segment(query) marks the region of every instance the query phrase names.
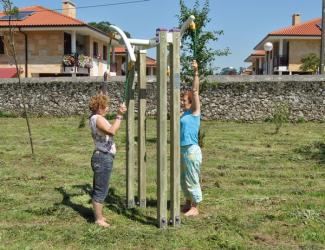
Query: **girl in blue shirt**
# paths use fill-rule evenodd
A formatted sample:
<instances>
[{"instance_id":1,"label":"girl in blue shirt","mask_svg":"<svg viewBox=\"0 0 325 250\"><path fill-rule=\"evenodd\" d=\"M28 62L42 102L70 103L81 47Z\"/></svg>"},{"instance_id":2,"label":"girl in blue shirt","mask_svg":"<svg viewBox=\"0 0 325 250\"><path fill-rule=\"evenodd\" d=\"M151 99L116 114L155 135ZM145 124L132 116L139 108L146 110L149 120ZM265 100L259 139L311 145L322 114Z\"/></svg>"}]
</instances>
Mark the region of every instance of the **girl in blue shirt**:
<instances>
[{"instance_id":1,"label":"girl in blue shirt","mask_svg":"<svg viewBox=\"0 0 325 250\"><path fill-rule=\"evenodd\" d=\"M196 216L199 214L198 205L202 200L202 193L200 185L200 166L202 162L202 156L198 141L198 136L200 125L200 110L199 87L199 79L198 66L197 62L193 59L192 66L194 73L194 77L192 85L192 90L184 93L181 100L181 104L183 111L180 121L181 129L180 128L181 150L181 186L185 196L186 202L183 206L182 210L185 214L185 216Z\"/></svg>"}]
</instances>

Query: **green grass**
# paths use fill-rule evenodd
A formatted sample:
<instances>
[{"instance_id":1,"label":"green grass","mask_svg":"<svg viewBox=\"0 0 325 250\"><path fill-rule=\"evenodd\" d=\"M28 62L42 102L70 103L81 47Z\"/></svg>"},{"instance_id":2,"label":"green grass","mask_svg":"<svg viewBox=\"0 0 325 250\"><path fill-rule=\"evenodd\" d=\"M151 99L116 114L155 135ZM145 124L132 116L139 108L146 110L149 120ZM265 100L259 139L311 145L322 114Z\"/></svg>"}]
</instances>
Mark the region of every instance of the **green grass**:
<instances>
[{"instance_id":1,"label":"green grass","mask_svg":"<svg viewBox=\"0 0 325 250\"><path fill-rule=\"evenodd\" d=\"M24 120L19 118L0 118L0 249L210 249L324 249L325 243L325 123L315 123L284 124L279 133L274 135L274 125L269 123L202 122L202 127L206 134L203 151L202 184L204 199L200 207L201 214L197 218L191 219L182 218L182 225L180 229L169 228L165 231L155 227L156 209L156 149L155 120L148 120L147 148L148 182L147 195L148 209L137 208L129 210L124 207L125 195L125 127L116 137L118 152L111 181L110 192L104 211L113 227L109 229L101 229L94 225L90 201L92 174L89 162L93 148L88 126L79 129L80 117L71 118L32 118L31 122L36 154L36 159L31 158L26 126Z\"/></svg>"}]
</instances>

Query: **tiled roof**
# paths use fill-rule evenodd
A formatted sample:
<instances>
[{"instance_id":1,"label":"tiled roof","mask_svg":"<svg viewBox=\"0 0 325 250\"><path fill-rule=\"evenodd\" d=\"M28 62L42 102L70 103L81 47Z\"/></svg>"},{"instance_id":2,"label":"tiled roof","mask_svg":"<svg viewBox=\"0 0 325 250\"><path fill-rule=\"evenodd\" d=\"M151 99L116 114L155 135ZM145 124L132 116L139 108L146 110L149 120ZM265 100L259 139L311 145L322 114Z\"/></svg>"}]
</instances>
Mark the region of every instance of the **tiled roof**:
<instances>
[{"instance_id":1,"label":"tiled roof","mask_svg":"<svg viewBox=\"0 0 325 250\"><path fill-rule=\"evenodd\" d=\"M265 51L263 50L256 50L248 56L244 61L247 62L251 62L258 57L264 57L265 55Z\"/></svg>"},{"instance_id":2,"label":"tiled roof","mask_svg":"<svg viewBox=\"0 0 325 250\"><path fill-rule=\"evenodd\" d=\"M156 60L152 58L147 56L146 61L146 65L149 66L156 66Z\"/></svg>"},{"instance_id":3,"label":"tiled roof","mask_svg":"<svg viewBox=\"0 0 325 250\"><path fill-rule=\"evenodd\" d=\"M152 58L147 56L146 61L146 65L149 66L155 66L156 64L156 60ZM114 49L115 53L120 54L125 54L126 52L126 48L124 47L115 47Z\"/></svg>"},{"instance_id":4,"label":"tiled roof","mask_svg":"<svg viewBox=\"0 0 325 250\"><path fill-rule=\"evenodd\" d=\"M258 50L254 51L251 55L252 56L265 56L265 51L263 50Z\"/></svg>"},{"instance_id":5,"label":"tiled roof","mask_svg":"<svg viewBox=\"0 0 325 250\"><path fill-rule=\"evenodd\" d=\"M32 7L27 7L19 9L19 11L35 11L34 13L22 20L18 21L11 21L11 25L16 26L20 26L24 27L29 26L87 26L87 24L77 19L67 16L55 11L45 8L41 6L30 6ZM9 21L1 20L0 21L0 27L3 26L7 26L9 25ZM5 13L1 12L0 13L0 17L5 15Z\"/></svg>"},{"instance_id":6,"label":"tiled roof","mask_svg":"<svg viewBox=\"0 0 325 250\"><path fill-rule=\"evenodd\" d=\"M114 49L115 53L126 53L126 49L123 47L115 47Z\"/></svg>"},{"instance_id":7,"label":"tiled roof","mask_svg":"<svg viewBox=\"0 0 325 250\"><path fill-rule=\"evenodd\" d=\"M276 35L276 36L280 35L289 36L287 35L294 36L321 36L321 30L319 26L317 25L321 23L321 19L319 18L318 18L296 25L287 27L270 33L269 35Z\"/></svg>"}]
</instances>

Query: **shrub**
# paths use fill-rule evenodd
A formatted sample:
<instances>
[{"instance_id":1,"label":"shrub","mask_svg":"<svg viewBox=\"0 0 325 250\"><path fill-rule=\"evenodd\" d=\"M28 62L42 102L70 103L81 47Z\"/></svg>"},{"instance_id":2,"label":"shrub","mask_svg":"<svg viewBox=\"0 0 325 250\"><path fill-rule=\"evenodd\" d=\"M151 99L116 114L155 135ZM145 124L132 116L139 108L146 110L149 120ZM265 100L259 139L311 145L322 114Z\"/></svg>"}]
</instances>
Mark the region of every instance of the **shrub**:
<instances>
[{"instance_id":1,"label":"shrub","mask_svg":"<svg viewBox=\"0 0 325 250\"><path fill-rule=\"evenodd\" d=\"M116 116L116 113L110 113L108 114L104 117L108 120L114 120Z\"/></svg>"},{"instance_id":2,"label":"shrub","mask_svg":"<svg viewBox=\"0 0 325 250\"><path fill-rule=\"evenodd\" d=\"M0 118L16 118L17 116L18 115L8 112L0 111Z\"/></svg>"},{"instance_id":3,"label":"shrub","mask_svg":"<svg viewBox=\"0 0 325 250\"><path fill-rule=\"evenodd\" d=\"M200 129L198 135L199 143L199 145L202 149L204 146L205 132L204 130Z\"/></svg>"},{"instance_id":4,"label":"shrub","mask_svg":"<svg viewBox=\"0 0 325 250\"><path fill-rule=\"evenodd\" d=\"M275 125L275 134L277 134L282 126L284 125L282 124L289 121L290 111L289 106L288 104L283 102L278 102L280 103L276 103L274 108L273 115L273 122Z\"/></svg>"},{"instance_id":5,"label":"shrub","mask_svg":"<svg viewBox=\"0 0 325 250\"><path fill-rule=\"evenodd\" d=\"M302 65L300 66L300 70L307 72L311 72L312 74L316 74L318 70L320 62L320 60L318 56L314 53L311 53L301 58L301 61Z\"/></svg>"},{"instance_id":6,"label":"shrub","mask_svg":"<svg viewBox=\"0 0 325 250\"><path fill-rule=\"evenodd\" d=\"M80 120L78 128L79 127L80 128L84 128L85 127L86 119L86 115L82 115Z\"/></svg>"}]
</instances>

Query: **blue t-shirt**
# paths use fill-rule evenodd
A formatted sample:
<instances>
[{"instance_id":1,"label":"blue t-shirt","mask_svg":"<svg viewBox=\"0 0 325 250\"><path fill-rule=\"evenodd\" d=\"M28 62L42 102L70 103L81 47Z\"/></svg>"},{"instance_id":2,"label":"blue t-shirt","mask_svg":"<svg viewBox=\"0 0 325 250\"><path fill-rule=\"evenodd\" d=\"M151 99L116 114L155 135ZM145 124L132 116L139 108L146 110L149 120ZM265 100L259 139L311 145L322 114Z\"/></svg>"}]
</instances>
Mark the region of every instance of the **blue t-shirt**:
<instances>
[{"instance_id":1,"label":"blue t-shirt","mask_svg":"<svg viewBox=\"0 0 325 250\"><path fill-rule=\"evenodd\" d=\"M192 110L188 110L183 113L183 114L180 119L180 146L197 145L198 145L198 136L200 125L200 115L194 115L192 114Z\"/></svg>"}]
</instances>

